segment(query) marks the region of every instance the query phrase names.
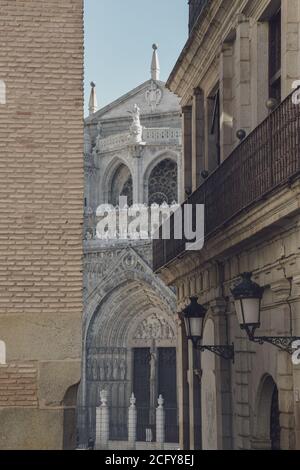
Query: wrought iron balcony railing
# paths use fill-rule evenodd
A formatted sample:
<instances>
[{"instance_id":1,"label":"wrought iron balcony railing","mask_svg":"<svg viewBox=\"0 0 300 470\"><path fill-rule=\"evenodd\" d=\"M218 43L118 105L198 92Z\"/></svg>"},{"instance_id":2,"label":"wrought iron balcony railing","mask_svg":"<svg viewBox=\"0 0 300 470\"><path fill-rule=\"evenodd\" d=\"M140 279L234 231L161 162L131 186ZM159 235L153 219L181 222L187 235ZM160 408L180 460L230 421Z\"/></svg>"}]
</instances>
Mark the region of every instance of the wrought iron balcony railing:
<instances>
[{"instance_id":1,"label":"wrought iron balcony railing","mask_svg":"<svg viewBox=\"0 0 300 470\"><path fill-rule=\"evenodd\" d=\"M291 94L234 150L230 155L183 204L205 204L205 239L206 239L245 210L281 186L300 176L300 105L293 104ZM153 241L153 253L154 271L158 270L185 252L186 239L172 239L172 219L171 222L171 240L157 240Z\"/></svg>"},{"instance_id":2,"label":"wrought iron balcony railing","mask_svg":"<svg viewBox=\"0 0 300 470\"><path fill-rule=\"evenodd\" d=\"M191 32L196 22L204 7L208 4L209 0L189 0L189 32Z\"/></svg>"}]
</instances>

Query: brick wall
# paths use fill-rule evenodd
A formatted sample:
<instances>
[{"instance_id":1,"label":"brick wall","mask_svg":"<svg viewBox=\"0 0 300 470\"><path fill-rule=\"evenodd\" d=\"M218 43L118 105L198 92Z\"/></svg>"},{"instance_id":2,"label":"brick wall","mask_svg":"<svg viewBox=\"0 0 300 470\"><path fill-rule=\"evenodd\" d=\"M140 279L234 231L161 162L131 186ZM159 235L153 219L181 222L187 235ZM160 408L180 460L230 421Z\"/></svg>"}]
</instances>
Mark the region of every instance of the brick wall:
<instances>
[{"instance_id":1,"label":"brick wall","mask_svg":"<svg viewBox=\"0 0 300 470\"><path fill-rule=\"evenodd\" d=\"M37 406L38 402L37 393L37 368L35 363L25 363L27 364L19 363L20 364L11 363L8 365L0 367L0 407L9 406L15 406L28 407Z\"/></svg>"},{"instance_id":2,"label":"brick wall","mask_svg":"<svg viewBox=\"0 0 300 470\"><path fill-rule=\"evenodd\" d=\"M52 447L61 447L63 423L56 409L63 403L63 393L80 379L82 297L82 254L83 152L83 0L0 0L0 79L6 84L6 104L0 104L0 339L6 342L8 367L0 368L0 422L7 424L6 436L0 431L0 448L15 447L45 448L48 444ZM25 438L33 418L22 413L16 422L16 410L13 410L14 425L6 408L27 407L29 403L50 413L52 426L46 426L47 420L38 416L36 429L31 430L32 440L29 445ZM33 361L35 365L32 373L24 367ZM20 437L11 439L15 426ZM44 441L39 437L42 432L47 433ZM47 436L52 431L56 437ZM5 401L5 394L11 396Z\"/></svg>"}]
</instances>

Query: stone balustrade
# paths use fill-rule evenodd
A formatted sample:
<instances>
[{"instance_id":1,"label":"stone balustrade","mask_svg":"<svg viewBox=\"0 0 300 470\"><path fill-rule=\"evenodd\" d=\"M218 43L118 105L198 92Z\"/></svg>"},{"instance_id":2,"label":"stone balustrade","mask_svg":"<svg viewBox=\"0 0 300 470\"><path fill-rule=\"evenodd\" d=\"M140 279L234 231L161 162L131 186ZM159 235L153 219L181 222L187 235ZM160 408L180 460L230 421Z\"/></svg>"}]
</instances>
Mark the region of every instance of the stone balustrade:
<instances>
[{"instance_id":1,"label":"stone balustrade","mask_svg":"<svg viewBox=\"0 0 300 470\"><path fill-rule=\"evenodd\" d=\"M142 141L147 144L164 144L162 145L172 144L181 145L181 135L182 137L181 129L177 128L143 128ZM104 138L98 140L98 151L102 152L106 152L114 150L132 144L132 137L129 133L122 133L114 135Z\"/></svg>"}]
</instances>

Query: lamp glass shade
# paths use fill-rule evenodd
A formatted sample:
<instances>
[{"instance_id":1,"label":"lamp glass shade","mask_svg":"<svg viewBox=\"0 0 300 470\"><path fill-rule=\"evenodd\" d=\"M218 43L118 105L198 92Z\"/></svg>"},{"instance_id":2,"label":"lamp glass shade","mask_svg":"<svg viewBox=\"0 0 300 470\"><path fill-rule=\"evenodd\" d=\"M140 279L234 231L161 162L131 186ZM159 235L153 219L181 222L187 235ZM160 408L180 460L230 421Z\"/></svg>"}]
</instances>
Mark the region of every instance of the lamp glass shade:
<instances>
[{"instance_id":1,"label":"lamp glass shade","mask_svg":"<svg viewBox=\"0 0 300 470\"><path fill-rule=\"evenodd\" d=\"M252 273L246 272L241 275L242 281L231 290L234 298L235 304L235 308L238 320L241 328L247 328L247 326L254 326L259 327L260 323L260 311L261 301L263 294L264 289L257 284L251 280Z\"/></svg>"},{"instance_id":2,"label":"lamp glass shade","mask_svg":"<svg viewBox=\"0 0 300 470\"><path fill-rule=\"evenodd\" d=\"M241 300L242 310L243 324L248 325L256 325L260 323L260 299L256 298L247 298Z\"/></svg>"},{"instance_id":3,"label":"lamp glass shade","mask_svg":"<svg viewBox=\"0 0 300 470\"><path fill-rule=\"evenodd\" d=\"M189 335L193 338L202 338L203 336L203 324L204 318L198 317L194 317L196 318L189 318L190 326L190 331L191 335Z\"/></svg>"},{"instance_id":4,"label":"lamp glass shade","mask_svg":"<svg viewBox=\"0 0 300 470\"><path fill-rule=\"evenodd\" d=\"M242 300L240 299L236 300L235 299L234 306L235 304L235 309L238 321L241 327L242 325L243 327L244 322L242 310Z\"/></svg>"},{"instance_id":5,"label":"lamp glass shade","mask_svg":"<svg viewBox=\"0 0 300 470\"><path fill-rule=\"evenodd\" d=\"M206 313L206 309L200 304L198 304L196 297L191 297L191 302L182 312L184 320L187 338L192 339L202 339L203 335L204 320Z\"/></svg>"}]
</instances>

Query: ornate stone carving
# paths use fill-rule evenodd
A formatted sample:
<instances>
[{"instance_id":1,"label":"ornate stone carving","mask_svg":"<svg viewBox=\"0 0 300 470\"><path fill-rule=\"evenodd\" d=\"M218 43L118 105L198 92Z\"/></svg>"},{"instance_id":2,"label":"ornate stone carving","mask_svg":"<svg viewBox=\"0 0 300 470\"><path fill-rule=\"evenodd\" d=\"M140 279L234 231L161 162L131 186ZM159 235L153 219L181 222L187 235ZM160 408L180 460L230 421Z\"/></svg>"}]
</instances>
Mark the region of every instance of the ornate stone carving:
<instances>
[{"instance_id":1,"label":"ornate stone carving","mask_svg":"<svg viewBox=\"0 0 300 470\"><path fill-rule=\"evenodd\" d=\"M137 258L132 254L134 253L129 253L123 258L122 263L124 268L126 269L131 268L135 268L137 264Z\"/></svg>"},{"instance_id":2,"label":"ornate stone carving","mask_svg":"<svg viewBox=\"0 0 300 470\"><path fill-rule=\"evenodd\" d=\"M140 109L137 104L135 104L132 111L128 111L131 115L133 120L132 124L130 128L130 135L131 133L133 143L137 144L142 142L142 138L143 128L140 121Z\"/></svg>"},{"instance_id":3,"label":"ornate stone carving","mask_svg":"<svg viewBox=\"0 0 300 470\"><path fill-rule=\"evenodd\" d=\"M148 90L146 91L145 95L145 99L147 103L151 108L153 112L160 103L163 95L162 91L157 84L153 81L152 81Z\"/></svg>"},{"instance_id":4,"label":"ornate stone carving","mask_svg":"<svg viewBox=\"0 0 300 470\"><path fill-rule=\"evenodd\" d=\"M153 339L157 340L168 339L173 339L175 336L173 329L165 320L158 317L157 314L154 314L144 320L138 327L134 335L134 339L139 339L144 340Z\"/></svg>"}]
</instances>

